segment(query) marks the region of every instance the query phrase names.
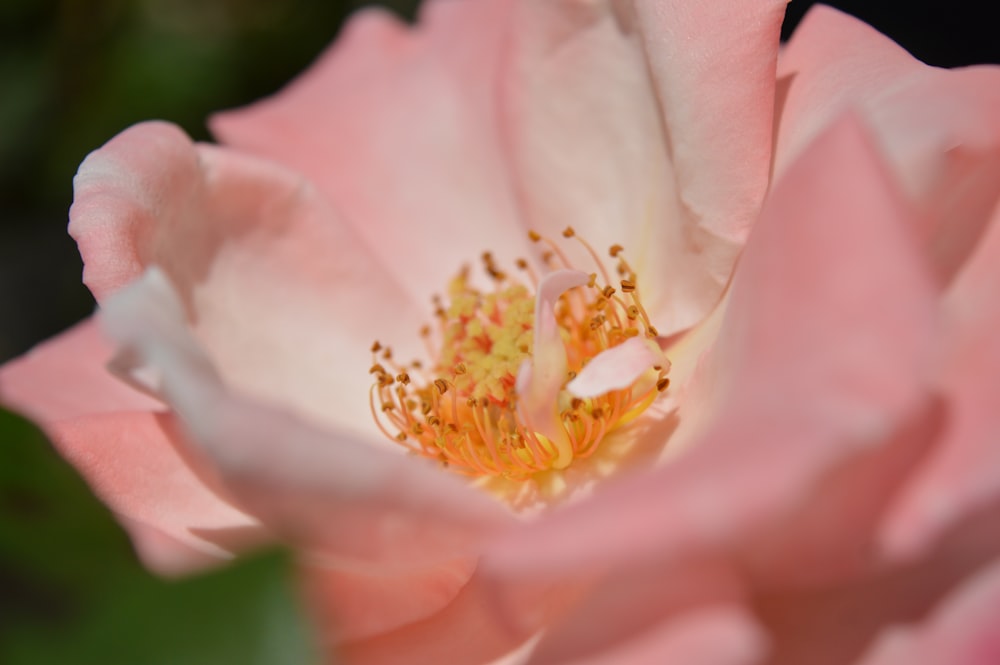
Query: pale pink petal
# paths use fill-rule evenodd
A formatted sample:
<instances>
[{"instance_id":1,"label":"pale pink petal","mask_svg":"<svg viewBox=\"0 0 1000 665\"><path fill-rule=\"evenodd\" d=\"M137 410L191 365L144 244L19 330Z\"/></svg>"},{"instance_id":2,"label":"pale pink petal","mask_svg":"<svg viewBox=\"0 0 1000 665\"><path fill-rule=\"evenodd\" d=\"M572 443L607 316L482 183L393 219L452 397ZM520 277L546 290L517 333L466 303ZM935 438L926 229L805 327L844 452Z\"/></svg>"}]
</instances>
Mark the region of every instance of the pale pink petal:
<instances>
[{"instance_id":1,"label":"pale pink petal","mask_svg":"<svg viewBox=\"0 0 1000 665\"><path fill-rule=\"evenodd\" d=\"M517 377L518 404L517 408L520 416L534 431L543 435L557 447L559 453L553 464L556 468L564 468L572 459L569 443L557 416L557 398L567 375L567 356L555 316L556 301L568 290L588 284L589 274L574 270L557 270L545 275L539 285L535 298L535 305L532 358L523 362Z\"/></svg>"},{"instance_id":2,"label":"pale pink petal","mask_svg":"<svg viewBox=\"0 0 1000 665\"><path fill-rule=\"evenodd\" d=\"M544 626L554 613L560 611L577 592L574 585L526 584L513 583L497 585L475 573L472 578L450 604L437 614L394 631L369 639L331 646L332 655L352 665L436 665L440 663L459 665L478 665L491 662L510 663L505 657L515 652Z\"/></svg>"},{"instance_id":3,"label":"pale pink petal","mask_svg":"<svg viewBox=\"0 0 1000 665\"><path fill-rule=\"evenodd\" d=\"M611 656L634 647L641 651L645 642L652 637L652 643L659 643L655 636L663 637L674 619L683 622L686 615L704 608L741 602L745 594L744 585L733 565L718 557L706 556L680 560L668 557L645 564L611 568L602 574L581 599L553 622L535 648L534 658L541 663L581 662L598 654L609 662L615 662Z\"/></svg>"},{"instance_id":4,"label":"pale pink petal","mask_svg":"<svg viewBox=\"0 0 1000 665\"><path fill-rule=\"evenodd\" d=\"M657 260L673 265L664 277L677 283L666 296L670 303L664 332L694 324L715 306L732 273L733 265L758 214L769 182L777 40L786 2L782 0L741 0L723 3L690 3L683 0L641 0L636 3L636 12L666 131L678 199L666 220L673 227L681 226Z\"/></svg>"},{"instance_id":5,"label":"pale pink petal","mask_svg":"<svg viewBox=\"0 0 1000 665\"><path fill-rule=\"evenodd\" d=\"M638 271L645 301L662 333L673 332L694 325L715 305L730 277L733 263L755 218L768 183L775 65L785 1L708 3L656 2L518 2L509 39L503 84L504 121L515 180L526 221L551 237L570 224L600 250L621 242ZM577 267L590 270L591 260L577 250Z\"/></svg>"},{"instance_id":6,"label":"pale pink petal","mask_svg":"<svg viewBox=\"0 0 1000 665\"><path fill-rule=\"evenodd\" d=\"M78 242L85 262L85 280L100 302L139 276L146 265L159 264L179 288L188 319L224 378L248 393L286 405L314 419L361 432L374 432L367 405L371 343L389 332L402 331L393 345L403 358L416 351L419 316L403 292L349 228L302 178L268 163L209 146L194 146L180 130L164 123L147 123L128 129L86 159L78 173L69 229Z\"/></svg>"},{"instance_id":7,"label":"pale pink petal","mask_svg":"<svg viewBox=\"0 0 1000 665\"><path fill-rule=\"evenodd\" d=\"M994 66L969 67L957 70L942 70L921 64L893 42L860 21L826 6L815 6L804 19L781 54L779 65L779 100L775 176L780 177L796 157L823 128L846 109L855 109L865 120L910 200L925 214L915 221L940 279L949 280L974 246L1000 193L1000 70Z\"/></svg>"},{"instance_id":8,"label":"pale pink petal","mask_svg":"<svg viewBox=\"0 0 1000 665\"><path fill-rule=\"evenodd\" d=\"M502 575L540 575L644 557L660 557L735 540L807 508L811 488L846 462L866 453L876 454L908 428L933 415L921 383L934 334L934 287L907 228L910 214L900 201L873 146L853 116L844 117L822 136L776 187L741 261L717 349L724 401L716 414L716 424L690 449L659 470L626 479L497 543L485 565ZM835 547L841 531L825 534L829 547ZM885 473L898 473L900 465L889 465Z\"/></svg>"},{"instance_id":9,"label":"pale pink petal","mask_svg":"<svg viewBox=\"0 0 1000 665\"><path fill-rule=\"evenodd\" d=\"M858 661L858 665L937 665L945 663L959 665L994 665L1000 661L1000 563L995 563L967 580L947 597L928 619L913 627L900 627L887 631L866 656Z\"/></svg>"},{"instance_id":10,"label":"pale pink petal","mask_svg":"<svg viewBox=\"0 0 1000 665\"><path fill-rule=\"evenodd\" d=\"M372 566L350 566L319 562L307 562L302 565L302 588L311 610L319 616L324 629L328 628L327 640L337 643L367 639L429 617L445 608L467 584L475 569L475 559L462 559L433 566L429 568L403 571L388 571Z\"/></svg>"},{"instance_id":11,"label":"pale pink petal","mask_svg":"<svg viewBox=\"0 0 1000 665\"><path fill-rule=\"evenodd\" d=\"M832 584L803 586L795 589L758 587L752 601L754 609L772 637L773 650L768 665L839 665L856 662L888 626L917 623L923 620L957 588L1000 555L1000 532L994 528L1000 513L1000 502L988 511L973 517L949 533L928 556L899 567L880 558L878 564L849 579L841 579ZM951 663L948 659L931 662Z\"/></svg>"},{"instance_id":12,"label":"pale pink petal","mask_svg":"<svg viewBox=\"0 0 1000 665\"><path fill-rule=\"evenodd\" d=\"M631 385L644 373L657 364L669 368L669 363L653 342L634 336L619 345L606 350L594 357L567 386L567 390L575 396L583 398L597 397L613 390L621 390Z\"/></svg>"},{"instance_id":13,"label":"pale pink petal","mask_svg":"<svg viewBox=\"0 0 1000 665\"><path fill-rule=\"evenodd\" d=\"M169 415L144 412L121 412L77 417L48 424L46 429L59 453L76 467L97 495L115 514L129 532L138 553L146 565L160 573L174 575L228 560L235 553L270 539L257 521L224 501L195 476L175 449L178 435Z\"/></svg>"},{"instance_id":14,"label":"pale pink petal","mask_svg":"<svg viewBox=\"0 0 1000 665\"><path fill-rule=\"evenodd\" d=\"M1000 328L1000 300L997 289L1000 279L1000 214L999 210L982 242L954 280L942 304L945 326L944 348L936 364L940 369L940 384L948 405L948 419L942 442L909 484L883 527L884 544L892 554L905 557L918 555L957 521L1000 497L1000 448L996 445L1000 434L1000 412L997 408L997 398L1000 393L1000 346L996 341Z\"/></svg>"},{"instance_id":15,"label":"pale pink petal","mask_svg":"<svg viewBox=\"0 0 1000 665\"><path fill-rule=\"evenodd\" d=\"M105 369L113 350L93 321L89 319L0 368L0 401L38 421L59 452L76 466L98 497L105 502L128 531L141 558L152 569L164 574L176 574L227 560L232 554L267 538L256 521L232 507L197 478L175 449L176 429L163 403L128 387Z\"/></svg>"},{"instance_id":16,"label":"pale pink petal","mask_svg":"<svg viewBox=\"0 0 1000 665\"><path fill-rule=\"evenodd\" d=\"M33 349L23 356L0 366L0 401L10 408L15 409L42 424L88 415L126 411L153 411L166 409L162 403L128 387L108 372L105 366L112 356L114 350L91 318Z\"/></svg>"},{"instance_id":17,"label":"pale pink petal","mask_svg":"<svg viewBox=\"0 0 1000 665\"><path fill-rule=\"evenodd\" d=\"M214 116L210 125L221 141L281 162L304 174L339 208L391 274L417 302L427 302L433 293L444 288L460 267L489 249L502 267L530 251L516 208L497 128L495 71L503 48L510 2L503 0L459 2L437 0L425 4L416 28L410 29L382 9L359 10L339 38L309 70L276 95L247 108Z\"/></svg>"},{"instance_id":18,"label":"pale pink petal","mask_svg":"<svg viewBox=\"0 0 1000 665\"><path fill-rule=\"evenodd\" d=\"M159 393L178 415L189 435L190 457L210 459L230 496L284 539L303 548L347 558L417 568L469 554L485 534L512 521L501 505L432 465L394 451L384 451L347 432L321 429L273 404L246 397L226 386L180 317L180 301L161 271L152 268L140 281L107 301L101 316L111 335L121 343L117 360L123 371L132 371L132 379Z\"/></svg>"},{"instance_id":19,"label":"pale pink petal","mask_svg":"<svg viewBox=\"0 0 1000 665\"><path fill-rule=\"evenodd\" d=\"M632 640L609 651L589 655L570 661L576 665L663 665L669 663L708 665L760 665L767 662L767 638L750 613L743 608L722 606L695 610L679 617L668 620ZM567 661L541 660L536 662L553 665Z\"/></svg>"}]
</instances>

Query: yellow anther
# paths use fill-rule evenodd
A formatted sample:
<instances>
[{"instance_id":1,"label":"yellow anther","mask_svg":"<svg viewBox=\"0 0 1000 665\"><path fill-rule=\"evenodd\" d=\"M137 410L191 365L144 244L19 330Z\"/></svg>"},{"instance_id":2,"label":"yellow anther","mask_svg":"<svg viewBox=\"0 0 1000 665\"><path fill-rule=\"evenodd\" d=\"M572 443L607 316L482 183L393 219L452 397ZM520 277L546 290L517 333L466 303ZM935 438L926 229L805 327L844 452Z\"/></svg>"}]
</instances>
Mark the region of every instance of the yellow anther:
<instances>
[{"instance_id":1,"label":"yellow anther","mask_svg":"<svg viewBox=\"0 0 1000 665\"><path fill-rule=\"evenodd\" d=\"M513 262L522 273L511 277L488 251L481 254L482 266L495 283L489 291L475 288L468 266L463 266L445 291L445 297L436 294L431 300L436 321L419 329L432 359L425 368L417 361L405 366L391 362L391 350L375 341L371 352L387 362L372 364L371 412L380 430L415 454L431 458L455 472L471 476L491 476L524 481L542 472L560 470L593 453L607 434L637 418L665 387L666 378L660 368L655 387L648 379L585 400L569 393L566 387L598 355L641 333L656 334L640 301L636 277L621 256L621 245L611 246L627 299L617 296L606 267L589 243L568 226L561 235L582 245L598 269L588 274L588 289L569 291L549 308L566 354L565 380L553 399L545 435L522 420L519 401L539 398L516 393L522 367L534 364L535 290L543 279L523 257ZM553 239L530 230L527 237L546 246L540 256L549 270L575 267ZM529 405L535 411L540 406L536 400ZM518 281L523 273L527 285Z\"/></svg>"}]
</instances>

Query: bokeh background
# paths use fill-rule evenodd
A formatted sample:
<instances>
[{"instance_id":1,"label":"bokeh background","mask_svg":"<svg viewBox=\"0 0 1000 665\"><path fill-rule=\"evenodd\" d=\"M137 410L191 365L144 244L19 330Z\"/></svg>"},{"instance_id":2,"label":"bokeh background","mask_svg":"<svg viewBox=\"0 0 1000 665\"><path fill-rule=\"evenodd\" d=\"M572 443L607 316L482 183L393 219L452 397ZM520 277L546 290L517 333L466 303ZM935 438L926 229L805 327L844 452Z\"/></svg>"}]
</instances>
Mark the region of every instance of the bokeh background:
<instances>
[{"instance_id":1,"label":"bokeh background","mask_svg":"<svg viewBox=\"0 0 1000 665\"><path fill-rule=\"evenodd\" d=\"M65 233L73 173L84 156L122 129L143 119L162 118L179 124L195 139L209 140L204 119L215 110L243 105L273 92L299 72L334 38L347 15L362 5L380 4L412 19L420 0L0 0L0 363L91 314L94 302L80 281L81 265L74 245ZM122 533L73 472L56 457L34 427L0 409L0 663L272 663L286 665L311 659L302 646L304 629L288 587L287 560L280 552L256 558L224 573L170 585L151 578L138 567ZM870 23L927 63L948 67L1000 61L995 2L915 0L892 2L842 0L832 3ZM791 0L784 32L787 37L812 2Z\"/></svg>"}]
</instances>

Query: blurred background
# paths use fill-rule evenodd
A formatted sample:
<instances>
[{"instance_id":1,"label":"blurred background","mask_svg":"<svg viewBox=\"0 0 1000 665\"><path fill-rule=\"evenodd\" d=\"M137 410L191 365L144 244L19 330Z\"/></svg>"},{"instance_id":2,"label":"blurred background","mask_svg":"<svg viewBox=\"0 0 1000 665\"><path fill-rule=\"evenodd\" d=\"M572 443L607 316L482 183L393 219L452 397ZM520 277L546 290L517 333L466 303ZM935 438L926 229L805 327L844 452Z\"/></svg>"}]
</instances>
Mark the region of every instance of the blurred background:
<instances>
[{"instance_id":1,"label":"blurred background","mask_svg":"<svg viewBox=\"0 0 1000 665\"><path fill-rule=\"evenodd\" d=\"M274 92L298 73L335 37L346 16L362 5L380 4L412 19L420 0L0 0L0 363L91 314L94 302L80 281L81 264L74 244L65 233L73 173L86 154L132 123L157 117L177 123L196 139L209 140L204 119L215 110L239 106ZM278 552L209 578L168 585L151 578L136 563L124 536L71 469L57 458L34 427L0 408L0 663L306 663L301 623L287 586L287 560ZM930 64L949 67L1000 61L995 3L980 0L887 2L842 0L833 4L863 19ZM786 38L813 2L791 0L784 31Z\"/></svg>"}]
</instances>

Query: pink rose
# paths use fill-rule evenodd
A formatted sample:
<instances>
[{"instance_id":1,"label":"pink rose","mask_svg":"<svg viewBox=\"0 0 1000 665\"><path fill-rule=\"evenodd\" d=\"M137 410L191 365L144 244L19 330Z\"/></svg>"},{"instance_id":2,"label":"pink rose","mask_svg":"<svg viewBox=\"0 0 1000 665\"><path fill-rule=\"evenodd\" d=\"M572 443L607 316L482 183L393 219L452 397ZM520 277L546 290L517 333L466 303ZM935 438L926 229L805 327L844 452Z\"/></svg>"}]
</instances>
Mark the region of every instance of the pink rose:
<instances>
[{"instance_id":1,"label":"pink rose","mask_svg":"<svg viewBox=\"0 0 1000 665\"><path fill-rule=\"evenodd\" d=\"M783 2L430 1L416 29L377 11L362 12L313 68L272 99L213 118L212 128L226 147L195 145L171 124L149 123L130 128L88 157L79 170L70 218L107 336L90 320L2 368L2 400L36 419L120 519L149 568L173 575L224 560L247 547L278 538L300 551L302 588L327 647L349 663L479 663L502 657L539 663L860 664L1000 663L1000 416L1000 297L1000 69L986 66L947 71L924 66L868 27L834 10L817 7L779 50ZM498 296L455 281L430 352L453 361L440 386L400 360L427 356L419 327L432 318L429 298L486 249ZM521 257L539 283L537 299L500 276ZM469 346L482 317L503 322L484 357ZM529 228L568 256L548 273ZM612 274L604 277L567 225L603 255ZM618 242L628 262L618 277L605 250ZM368 349L376 338L395 352L373 358Z\"/></svg>"}]
</instances>

